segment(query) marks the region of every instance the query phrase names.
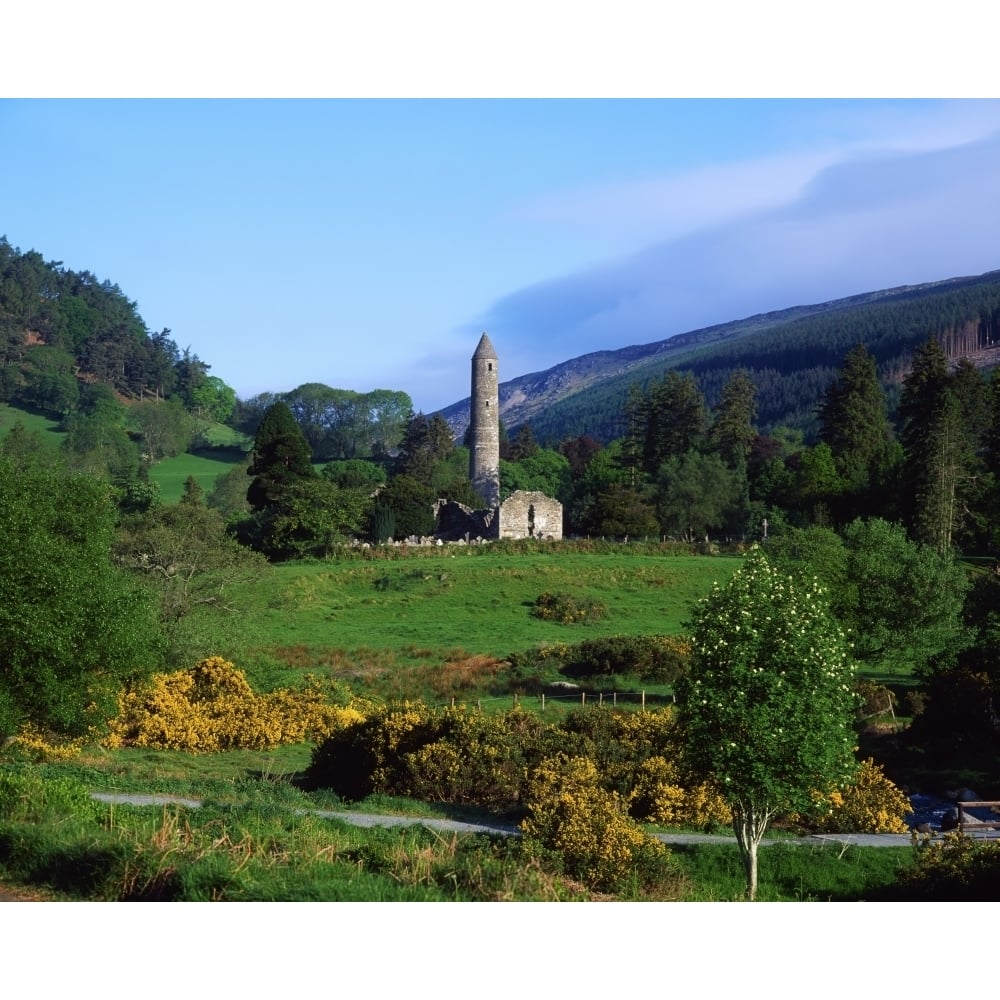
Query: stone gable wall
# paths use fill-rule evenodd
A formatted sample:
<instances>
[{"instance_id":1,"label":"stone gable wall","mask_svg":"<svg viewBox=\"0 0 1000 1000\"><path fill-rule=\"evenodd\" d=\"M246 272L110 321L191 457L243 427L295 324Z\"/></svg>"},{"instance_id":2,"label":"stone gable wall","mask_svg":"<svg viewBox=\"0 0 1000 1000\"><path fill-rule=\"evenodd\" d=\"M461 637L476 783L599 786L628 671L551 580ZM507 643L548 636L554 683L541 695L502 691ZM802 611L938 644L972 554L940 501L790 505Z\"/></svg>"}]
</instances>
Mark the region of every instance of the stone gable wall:
<instances>
[{"instance_id":1,"label":"stone gable wall","mask_svg":"<svg viewBox=\"0 0 1000 1000\"><path fill-rule=\"evenodd\" d=\"M501 504L499 510L499 528L498 537L516 539L532 537L557 540L563 538L563 511L562 504L541 492L533 491L516 491Z\"/></svg>"}]
</instances>

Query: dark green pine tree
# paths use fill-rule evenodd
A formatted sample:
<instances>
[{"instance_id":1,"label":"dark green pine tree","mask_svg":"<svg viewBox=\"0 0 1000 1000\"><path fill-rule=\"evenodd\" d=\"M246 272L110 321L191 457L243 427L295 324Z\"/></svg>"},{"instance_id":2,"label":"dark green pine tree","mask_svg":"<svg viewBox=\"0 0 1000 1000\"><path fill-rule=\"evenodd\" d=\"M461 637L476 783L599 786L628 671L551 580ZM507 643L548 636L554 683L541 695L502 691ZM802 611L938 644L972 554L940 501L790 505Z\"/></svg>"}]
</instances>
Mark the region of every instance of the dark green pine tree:
<instances>
[{"instance_id":1,"label":"dark green pine tree","mask_svg":"<svg viewBox=\"0 0 1000 1000\"><path fill-rule=\"evenodd\" d=\"M957 398L950 392L945 392L936 408L928 416L921 449L920 466L916 482L913 528L918 539L932 546L943 555L951 550L956 534L964 519L963 487L968 477L966 472L967 440L961 421L961 411Z\"/></svg>"},{"instance_id":2,"label":"dark green pine tree","mask_svg":"<svg viewBox=\"0 0 1000 1000\"><path fill-rule=\"evenodd\" d=\"M681 374L672 368L661 382L651 387L646 396L644 437L642 458L644 471L649 475L656 476L662 463L671 457L683 455L700 444L707 428L707 415L703 396L694 375L689 372Z\"/></svg>"},{"instance_id":3,"label":"dark green pine tree","mask_svg":"<svg viewBox=\"0 0 1000 1000\"><path fill-rule=\"evenodd\" d=\"M892 434L887 415L886 397L877 377L876 362L863 345L858 344L848 352L836 379L827 390L819 407L820 439L830 446L838 472L850 491L856 494L867 489L876 482L887 457Z\"/></svg>"},{"instance_id":4,"label":"dark green pine tree","mask_svg":"<svg viewBox=\"0 0 1000 1000\"><path fill-rule=\"evenodd\" d=\"M270 406L265 413L256 433L248 474L253 478L247 493L247 500L253 510L261 511L279 502L283 491L292 483L315 477L309 446L288 406L280 401Z\"/></svg>"},{"instance_id":5,"label":"dark green pine tree","mask_svg":"<svg viewBox=\"0 0 1000 1000\"><path fill-rule=\"evenodd\" d=\"M986 455L990 430L990 388L982 374L967 357L962 357L950 377L949 387L958 407L958 453L957 458L960 474L956 487L957 500L961 516L956 525L957 536L956 541L960 546L978 548L987 543L995 516L990 496L989 481L986 475Z\"/></svg>"},{"instance_id":6,"label":"dark green pine tree","mask_svg":"<svg viewBox=\"0 0 1000 1000\"><path fill-rule=\"evenodd\" d=\"M756 417L756 385L746 370L738 369L729 379L722 388L720 399L714 411L710 439L727 466L732 469L745 471L753 443L758 435L753 423Z\"/></svg>"},{"instance_id":7,"label":"dark green pine tree","mask_svg":"<svg viewBox=\"0 0 1000 1000\"><path fill-rule=\"evenodd\" d=\"M984 438L984 459L987 471L993 476L996 482L1000 485L1000 367L993 369L988 388L988 413L989 417Z\"/></svg>"},{"instance_id":8,"label":"dark green pine tree","mask_svg":"<svg viewBox=\"0 0 1000 1000\"><path fill-rule=\"evenodd\" d=\"M633 489L637 487L641 474L643 445L645 422L645 395L638 383L632 383L629 387L623 414L625 433L622 439L621 453L618 461L627 474L627 482Z\"/></svg>"},{"instance_id":9,"label":"dark green pine tree","mask_svg":"<svg viewBox=\"0 0 1000 1000\"><path fill-rule=\"evenodd\" d=\"M407 476L426 486L430 486L436 467L451 456L455 450L454 437L446 421L439 414L429 418L421 412L409 419L394 467L394 474Z\"/></svg>"},{"instance_id":10,"label":"dark green pine tree","mask_svg":"<svg viewBox=\"0 0 1000 1000\"><path fill-rule=\"evenodd\" d=\"M947 359L941 346L931 339L915 353L911 372L905 379L900 403L901 439L905 454L904 481L910 526L917 539L933 546L942 554L950 550L967 515L969 492L975 481L975 448L963 423L963 403L948 372Z\"/></svg>"}]
</instances>

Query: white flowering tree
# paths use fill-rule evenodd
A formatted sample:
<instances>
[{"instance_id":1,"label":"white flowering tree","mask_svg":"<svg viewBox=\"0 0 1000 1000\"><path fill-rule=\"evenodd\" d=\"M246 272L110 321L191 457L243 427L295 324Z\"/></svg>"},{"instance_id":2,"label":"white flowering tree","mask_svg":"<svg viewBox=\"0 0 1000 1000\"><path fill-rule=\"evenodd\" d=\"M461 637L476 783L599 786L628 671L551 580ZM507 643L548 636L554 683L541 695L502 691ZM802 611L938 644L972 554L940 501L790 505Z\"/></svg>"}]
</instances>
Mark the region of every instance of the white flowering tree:
<instances>
[{"instance_id":1,"label":"white flowering tree","mask_svg":"<svg viewBox=\"0 0 1000 1000\"><path fill-rule=\"evenodd\" d=\"M725 587L717 586L695 606L689 623L694 645L691 667L677 687L678 715L684 731L685 751L694 774L715 781L733 811L733 827L745 867L748 898L754 899L757 891L757 849L769 821L780 810L806 811L812 803L812 794L844 781L854 772L852 660L842 631L830 614L818 583L802 583L780 573L757 548Z\"/></svg>"}]
</instances>

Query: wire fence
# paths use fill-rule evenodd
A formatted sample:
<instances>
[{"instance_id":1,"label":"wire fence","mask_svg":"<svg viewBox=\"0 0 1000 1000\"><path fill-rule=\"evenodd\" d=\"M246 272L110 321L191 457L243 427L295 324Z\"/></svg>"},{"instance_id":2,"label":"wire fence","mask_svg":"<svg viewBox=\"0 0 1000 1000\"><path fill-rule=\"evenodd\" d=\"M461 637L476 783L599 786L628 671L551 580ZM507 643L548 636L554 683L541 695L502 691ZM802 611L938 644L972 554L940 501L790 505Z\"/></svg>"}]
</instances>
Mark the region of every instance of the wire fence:
<instances>
[{"instance_id":1,"label":"wire fence","mask_svg":"<svg viewBox=\"0 0 1000 1000\"><path fill-rule=\"evenodd\" d=\"M486 697L477 697L474 702L475 709L482 711L484 706L505 704L512 709L530 704L544 713L547 707L552 705L602 708L637 707L643 712L648 708L658 708L675 704L675 697L671 694L652 693L642 690L636 691L590 692L583 690L556 692L541 692L537 694L515 694ZM448 702L436 702L431 707L442 708L462 705L471 706L473 702L453 697Z\"/></svg>"}]
</instances>

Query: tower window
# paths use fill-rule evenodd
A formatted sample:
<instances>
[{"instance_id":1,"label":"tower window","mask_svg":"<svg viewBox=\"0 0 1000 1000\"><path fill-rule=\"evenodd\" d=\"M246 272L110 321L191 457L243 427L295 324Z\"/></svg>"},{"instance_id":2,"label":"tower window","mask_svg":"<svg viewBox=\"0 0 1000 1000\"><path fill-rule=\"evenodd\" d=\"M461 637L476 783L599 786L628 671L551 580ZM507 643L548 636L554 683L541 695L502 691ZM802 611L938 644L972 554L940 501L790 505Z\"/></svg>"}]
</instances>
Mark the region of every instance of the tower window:
<instances>
[{"instance_id":1,"label":"tower window","mask_svg":"<svg viewBox=\"0 0 1000 1000\"><path fill-rule=\"evenodd\" d=\"M488 362L487 366L487 370L491 373L493 369L492 362Z\"/></svg>"}]
</instances>

